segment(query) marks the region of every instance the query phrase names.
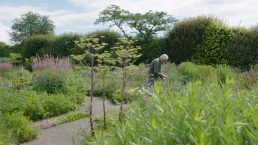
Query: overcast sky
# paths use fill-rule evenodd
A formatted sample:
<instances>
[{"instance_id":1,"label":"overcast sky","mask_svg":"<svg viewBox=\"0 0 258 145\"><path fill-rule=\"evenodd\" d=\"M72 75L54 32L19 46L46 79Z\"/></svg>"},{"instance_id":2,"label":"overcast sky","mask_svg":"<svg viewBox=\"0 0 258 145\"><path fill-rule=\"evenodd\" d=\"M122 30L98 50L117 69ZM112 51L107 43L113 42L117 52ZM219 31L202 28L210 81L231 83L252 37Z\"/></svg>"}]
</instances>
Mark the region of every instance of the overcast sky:
<instances>
[{"instance_id":1,"label":"overcast sky","mask_svg":"<svg viewBox=\"0 0 258 145\"><path fill-rule=\"evenodd\" d=\"M68 32L90 32L96 30L106 29L108 26L98 25L94 25L94 21L98 18L98 13L108 6L114 4L132 12L146 12L150 10L159 11L164 11L180 20L180 19L202 15L209 15L218 17L226 21L229 25L250 27L250 26L258 24L258 0L0 0L0 41L8 43L10 38L8 32L9 31L14 19L27 12L30 11L49 16L50 19L53 20L56 27L55 32L57 34Z\"/></svg>"}]
</instances>

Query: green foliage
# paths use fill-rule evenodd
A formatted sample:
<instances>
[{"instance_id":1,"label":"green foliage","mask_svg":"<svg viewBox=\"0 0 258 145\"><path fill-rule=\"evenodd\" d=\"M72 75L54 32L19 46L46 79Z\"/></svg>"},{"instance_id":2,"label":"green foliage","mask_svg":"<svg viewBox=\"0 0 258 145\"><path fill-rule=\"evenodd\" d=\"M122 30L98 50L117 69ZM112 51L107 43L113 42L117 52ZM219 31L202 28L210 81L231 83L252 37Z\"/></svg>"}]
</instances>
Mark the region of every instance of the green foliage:
<instances>
[{"instance_id":1,"label":"green foliage","mask_svg":"<svg viewBox=\"0 0 258 145\"><path fill-rule=\"evenodd\" d=\"M76 104L69 100L69 99L66 95L62 94L40 94L42 95L41 98L42 107L43 107L45 111L45 115L49 117L55 116L75 109L76 108Z\"/></svg>"},{"instance_id":2,"label":"green foliage","mask_svg":"<svg viewBox=\"0 0 258 145\"><path fill-rule=\"evenodd\" d=\"M254 64L256 65L253 65L252 70L257 73L258 73L258 64Z\"/></svg>"},{"instance_id":3,"label":"green foliage","mask_svg":"<svg viewBox=\"0 0 258 145\"><path fill-rule=\"evenodd\" d=\"M84 113L71 113L73 114L68 114L60 118L55 119L51 124L54 126L55 126L66 123L82 119L86 118L88 115Z\"/></svg>"},{"instance_id":4,"label":"green foliage","mask_svg":"<svg viewBox=\"0 0 258 145\"><path fill-rule=\"evenodd\" d=\"M154 58L158 58L161 54L163 54L167 51L166 48L168 47L166 42L166 38L160 37L162 38L157 38L155 37L146 42L139 41L135 42L137 45L141 46L142 50L141 48L140 52L142 55L142 56L138 58L136 64L141 63L150 63Z\"/></svg>"},{"instance_id":5,"label":"green foliage","mask_svg":"<svg viewBox=\"0 0 258 145\"><path fill-rule=\"evenodd\" d=\"M66 93L67 91L67 85L65 81L66 77L70 74L66 74L66 72L58 71L57 72L50 70L41 70L43 71L38 71L33 74L33 79L32 84L33 90L37 91L38 92L46 92L50 94L62 93Z\"/></svg>"},{"instance_id":6,"label":"green foliage","mask_svg":"<svg viewBox=\"0 0 258 145\"><path fill-rule=\"evenodd\" d=\"M237 70L230 67L231 66L223 65L218 65L216 68L218 78L218 82L222 84L224 84L225 83L227 79L234 80L238 77L236 71L237 73Z\"/></svg>"},{"instance_id":7,"label":"green foliage","mask_svg":"<svg viewBox=\"0 0 258 145\"><path fill-rule=\"evenodd\" d=\"M198 80L202 80L200 81L204 82L216 81L216 73L215 69L211 66L205 65L197 65L193 63L189 62L185 62L185 63L180 64L178 68L178 72L183 75L184 75L185 79L185 81Z\"/></svg>"},{"instance_id":8,"label":"green foliage","mask_svg":"<svg viewBox=\"0 0 258 145\"><path fill-rule=\"evenodd\" d=\"M42 16L36 13L31 12L27 12L29 13L23 14L20 18L16 18L14 21L14 23L11 27L11 29L12 29L10 33L11 39L14 42L18 42L18 43L22 42L29 37L33 35L44 34L53 34L55 25L54 27L53 21L52 21L47 17L49 16Z\"/></svg>"},{"instance_id":9,"label":"green foliage","mask_svg":"<svg viewBox=\"0 0 258 145\"><path fill-rule=\"evenodd\" d=\"M81 52L77 45L76 47L75 41L79 39L82 35L81 34L73 33L66 33L64 34L58 35L54 42L53 41L53 47L52 51L47 53L47 54L51 54L52 56L56 56L60 57L69 56L72 54L80 54ZM49 47L51 47L50 45Z\"/></svg>"},{"instance_id":10,"label":"green foliage","mask_svg":"<svg viewBox=\"0 0 258 145\"><path fill-rule=\"evenodd\" d=\"M11 145L12 143L11 135L10 135L9 131L0 125L0 145Z\"/></svg>"},{"instance_id":11,"label":"green foliage","mask_svg":"<svg viewBox=\"0 0 258 145\"><path fill-rule=\"evenodd\" d=\"M105 52L109 52L109 54L112 50L111 49L119 40L119 38L123 37L118 33L113 31L107 30L103 30L105 31L98 31L87 34L86 37L95 36L100 39L100 43L104 43L106 44L105 46L100 53Z\"/></svg>"},{"instance_id":12,"label":"green foliage","mask_svg":"<svg viewBox=\"0 0 258 145\"><path fill-rule=\"evenodd\" d=\"M19 143L26 142L31 140L35 138L36 138L37 134L38 134L37 130L36 130L30 126L30 121L24 116L20 113L13 113L11 114L5 114L1 116L0 117L1 122L0 124L5 126L4 127L9 131L10 131L12 138L13 138Z\"/></svg>"},{"instance_id":13,"label":"green foliage","mask_svg":"<svg viewBox=\"0 0 258 145\"><path fill-rule=\"evenodd\" d=\"M11 46L9 46L3 42L0 42L0 57L7 57L9 54L10 49L9 51L10 47Z\"/></svg>"},{"instance_id":14,"label":"green foliage","mask_svg":"<svg viewBox=\"0 0 258 145\"><path fill-rule=\"evenodd\" d=\"M192 61L193 61L200 64L210 64L208 65L223 64L228 63L229 53L227 47L229 42L231 38L231 33L230 29L225 26L222 23L214 22L208 26L204 32L202 42L194 49L194 53L192 57Z\"/></svg>"},{"instance_id":15,"label":"green foliage","mask_svg":"<svg viewBox=\"0 0 258 145\"><path fill-rule=\"evenodd\" d=\"M139 13L132 13L126 10L121 9L120 7L115 5L110 5L112 6L109 6L99 14L99 18L95 22L96 24L101 23L111 23L109 27L115 26L119 28L122 32L125 37L130 38L130 32L126 32L126 28L130 28L143 41L145 41L156 35L157 35L158 32L165 31L175 20L175 18L171 16L164 12L157 12L149 11L143 14Z\"/></svg>"},{"instance_id":16,"label":"green foliage","mask_svg":"<svg viewBox=\"0 0 258 145\"><path fill-rule=\"evenodd\" d=\"M250 29L240 28L233 28L232 33L232 39L229 44L228 48L230 53L229 60L229 65L243 69L247 70L250 69L250 66L256 64L258 59L257 57L258 53L257 48L258 44L257 39L258 30L255 27Z\"/></svg>"},{"instance_id":17,"label":"green foliage","mask_svg":"<svg viewBox=\"0 0 258 145\"><path fill-rule=\"evenodd\" d=\"M36 35L29 37L23 41L21 45L23 49L23 50L22 54L23 58L30 58L37 55L43 56L47 54L52 55L56 54L55 51L54 49L53 51L53 44L57 38L56 36L52 35Z\"/></svg>"},{"instance_id":18,"label":"green foliage","mask_svg":"<svg viewBox=\"0 0 258 145\"><path fill-rule=\"evenodd\" d=\"M185 61L189 61L194 53L194 51L199 44L203 41L204 33L207 28L211 23L215 22L219 21L218 20L212 17L208 17L198 16L200 17L196 17L176 22L175 26L168 32L166 40L168 44L166 51L169 57L171 62L179 63Z\"/></svg>"},{"instance_id":19,"label":"green foliage","mask_svg":"<svg viewBox=\"0 0 258 145\"><path fill-rule=\"evenodd\" d=\"M121 123L115 119L110 120L111 124L107 131L100 135L96 139L95 144L125 144L129 143L134 144L246 144L255 145L258 139L257 136L257 99L257 88L250 91L242 90L235 91L231 88L232 80L227 80L224 85L220 86L215 83L208 84L203 84L198 81L196 82L192 82L178 90L164 91L162 84L156 84L155 89L156 94L151 97L146 101L142 100L131 105L126 113L126 123Z\"/></svg>"}]
</instances>

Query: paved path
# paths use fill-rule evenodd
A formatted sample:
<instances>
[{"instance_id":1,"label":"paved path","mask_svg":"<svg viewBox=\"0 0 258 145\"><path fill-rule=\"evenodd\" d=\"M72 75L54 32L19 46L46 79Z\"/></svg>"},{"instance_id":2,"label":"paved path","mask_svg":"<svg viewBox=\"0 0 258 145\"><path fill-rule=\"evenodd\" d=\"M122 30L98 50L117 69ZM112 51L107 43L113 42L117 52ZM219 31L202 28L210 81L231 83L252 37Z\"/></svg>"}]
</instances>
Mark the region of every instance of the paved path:
<instances>
[{"instance_id":1,"label":"paved path","mask_svg":"<svg viewBox=\"0 0 258 145\"><path fill-rule=\"evenodd\" d=\"M52 127L48 129L41 129L38 138L30 142L22 144L23 145L73 145L82 144L80 142L86 132L90 130L89 119L90 118L88 118L76 121L67 123L54 127ZM98 115L103 114L102 102L102 98L98 97L94 97L93 100L94 104L93 105L93 114ZM86 97L84 104L76 111L74 112L88 112L89 108L90 97ZM111 102L107 100L106 103L106 110L109 111L114 110L118 110L120 107L120 105L115 105ZM36 122L34 122L34 126L37 126L49 120L55 119L57 117L52 118Z\"/></svg>"}]
</instances>

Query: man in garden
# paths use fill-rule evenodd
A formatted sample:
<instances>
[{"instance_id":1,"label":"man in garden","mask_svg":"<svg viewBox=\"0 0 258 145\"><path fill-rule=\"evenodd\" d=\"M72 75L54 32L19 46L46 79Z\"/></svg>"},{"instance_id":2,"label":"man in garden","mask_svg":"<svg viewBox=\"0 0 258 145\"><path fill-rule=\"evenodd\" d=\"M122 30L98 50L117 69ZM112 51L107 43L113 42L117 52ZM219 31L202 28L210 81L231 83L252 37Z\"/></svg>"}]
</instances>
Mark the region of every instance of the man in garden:
<instances>
[{"instance_id":1,"label":"man in garden","mask_svg":"<svg viewBox=\"0 0 258 145\"><path fill-rule=\"evenodd\" d=\"M148 84L152 90L154 85L154 80L159 77L163 80L165 81L167 77L168 76L160 72L162 64L163 65L166 61L167 63L168 57L168 55L167 54L163 54L158 58L154 59L151 63L149 67L149 80Z\"/></svg>"}]
</instances>

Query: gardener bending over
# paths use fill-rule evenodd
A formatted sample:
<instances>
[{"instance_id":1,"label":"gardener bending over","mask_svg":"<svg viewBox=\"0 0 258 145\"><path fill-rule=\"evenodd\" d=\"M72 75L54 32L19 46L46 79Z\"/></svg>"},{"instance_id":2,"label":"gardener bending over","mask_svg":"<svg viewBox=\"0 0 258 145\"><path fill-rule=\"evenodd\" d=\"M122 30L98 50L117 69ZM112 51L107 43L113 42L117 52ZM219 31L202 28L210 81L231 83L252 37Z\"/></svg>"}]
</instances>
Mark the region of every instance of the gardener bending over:
<instances>
[{"instance_id":1,"label":"gardener bending over","mask_svg":"<svg viewBox=\"0 0 258 145\"><path fill-rule=\"evenodd\" d=\"M160 72L161 68L161 66L168 60L168 56L167 54L163 54L158 58L154 59L151 63L149 69L149 85L152 89L154 85L154 80L159 77L165 81L167 77L168 76Z\"/></svg>"}]
</instances>

